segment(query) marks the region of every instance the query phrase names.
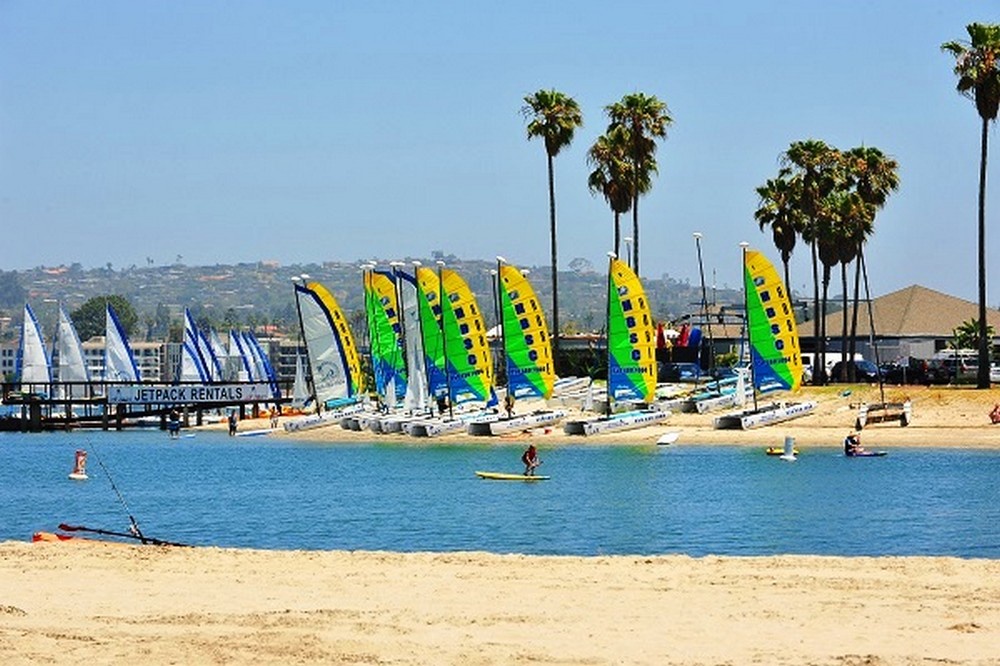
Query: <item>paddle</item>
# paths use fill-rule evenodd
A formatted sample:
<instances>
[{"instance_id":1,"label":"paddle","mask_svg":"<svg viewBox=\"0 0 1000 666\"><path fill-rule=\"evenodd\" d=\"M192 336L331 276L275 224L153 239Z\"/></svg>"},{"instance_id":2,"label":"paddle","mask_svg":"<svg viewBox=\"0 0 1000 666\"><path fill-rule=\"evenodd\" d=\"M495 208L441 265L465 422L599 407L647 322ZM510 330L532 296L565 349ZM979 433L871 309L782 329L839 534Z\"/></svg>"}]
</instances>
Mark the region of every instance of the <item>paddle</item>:
<instances>
[{"instance_id":1,"label":"paddle","mask_svg":"<svg viewBox=\"0 0 1000 666\"><path fill-rule=\"evenodd\" d=\"M58 527L61 531L74 532L80 531L103 535L127 538L137 540L144 544L161 545L183 547L190 547L190 545L181 543L162 540L142 535L124 532L120 532L61 523Z\"/></svg>"}]
</instances>

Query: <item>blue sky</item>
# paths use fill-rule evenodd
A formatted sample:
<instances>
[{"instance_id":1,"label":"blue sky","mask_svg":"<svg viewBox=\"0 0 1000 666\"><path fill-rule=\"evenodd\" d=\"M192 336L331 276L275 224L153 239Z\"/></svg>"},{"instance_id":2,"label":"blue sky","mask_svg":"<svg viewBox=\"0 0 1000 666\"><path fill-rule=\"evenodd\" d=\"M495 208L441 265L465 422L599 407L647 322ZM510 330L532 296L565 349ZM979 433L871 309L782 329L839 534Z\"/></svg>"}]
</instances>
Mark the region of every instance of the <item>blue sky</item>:
<instances>
[{"instance_id":1,"label":"blue sky","mask_svg":"<svg viewBox=\"0 0 1000 666\"><path fill-rule=\"evenodd\" d=\"M779 259L769 238L753 222L757 186L777 173L779 156L793 141L816 138L841 148L872 145L900 161L902 186L879 216L868 254L873 292L881 294L916 283L975 301L979 120L973 104L956 94L951 58L938 49L942 42L963 37L969 21L1000 22L1000 2L908 0L869 2L718 1L710 3L650 2L251 2L47 2L0 0L0 269L79 262L89 267L172 263L179 254L187 265L275 260L284 263L428 256L433 250L487 260L499 254L519 265L548 264L548 214L543 145L526 141L522 98L541 88L556 88L578 100L586 123L555 163L561 267L580 256L600 267L612 242L610 209L586 189L586 150L606 128L605 106L636 90L664 99L675 121L658 152L660 175L640 207L643 275L698 280L693 232L700 230L707 277L719 284L737 285L741 239ZM993 185L987 203L990 285L1000 277L997 133L990 131ZM800 245L793 263L792 289L804 290L809 282L808 250ZM988 302L1000 303L995 285Z\"/></svg>"}]
</instances>

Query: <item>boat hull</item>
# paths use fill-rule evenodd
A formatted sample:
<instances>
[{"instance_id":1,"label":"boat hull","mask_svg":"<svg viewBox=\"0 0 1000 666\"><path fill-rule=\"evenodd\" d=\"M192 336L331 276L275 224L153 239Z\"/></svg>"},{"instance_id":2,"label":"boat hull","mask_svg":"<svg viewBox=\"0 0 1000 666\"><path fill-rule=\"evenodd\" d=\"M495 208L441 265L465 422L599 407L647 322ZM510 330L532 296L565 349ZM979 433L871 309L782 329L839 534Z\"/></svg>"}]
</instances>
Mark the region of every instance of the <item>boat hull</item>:
<instances>
[{"instance_id":1,"label":"boat hull","mask_svg":"<svg viewBox=\"0 0 1000 666\"><path fill-rule=\"evenodd\" d=\"M664 422L671 416L671 412L658 410L637 410L613 415L609 417L605 416L591 419L570 421L564 425L564 432L569 435L582 435L587 436L613 432L625 431L649 426Z\"/></svg>"},{"instance_id":2,"label":"boat hull","mask_svg":"<svg viewBox=\"0 0 1000 666\"><path fill-rule=\"evenodd\" d=\"M471 435L482 436L500 435L511 432L516 432L553 425L565 418L566 410L543 410L511 418L503 418L491 421L487 420L477 420L468 424L467 433Z\"/></svg>"},{"instance_id":3,"label":"boat hull","mask_svg":"<svg viewBox=\"0 0 1000 666\"><path fill-rule=\"evenodd\" d=\"M740 429L745 430L774 424L802 417L813 413L817 405L816 401L806 401L790 403L782 402L760 407L754 410L744 410L721 415L715 417L713 424L715 429Z\"/></svg>"}]
</instances>

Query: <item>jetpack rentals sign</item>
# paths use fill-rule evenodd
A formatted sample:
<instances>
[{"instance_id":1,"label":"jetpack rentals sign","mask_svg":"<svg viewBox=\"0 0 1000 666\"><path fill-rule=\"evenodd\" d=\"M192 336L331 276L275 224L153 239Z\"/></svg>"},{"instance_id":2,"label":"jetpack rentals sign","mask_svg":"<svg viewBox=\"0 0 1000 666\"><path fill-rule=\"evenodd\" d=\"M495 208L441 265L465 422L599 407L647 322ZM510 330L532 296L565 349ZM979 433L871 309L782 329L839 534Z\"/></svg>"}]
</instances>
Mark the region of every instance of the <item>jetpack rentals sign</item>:
<instances>
[{"instance_id":1,"label":"jetpack rentals sign","mask_svg":"<svg viewBox=\"0 0 1000 666\"><path fill-rule=\"evenodd\" d=\"M171 386L133 385L120 385L110 386L108 390L108 404L187 404L210 403L245 403L274 401L271 385L264 383L243 383L220 385L199 385L195 384Z\"/></svg>"}]
</instances>

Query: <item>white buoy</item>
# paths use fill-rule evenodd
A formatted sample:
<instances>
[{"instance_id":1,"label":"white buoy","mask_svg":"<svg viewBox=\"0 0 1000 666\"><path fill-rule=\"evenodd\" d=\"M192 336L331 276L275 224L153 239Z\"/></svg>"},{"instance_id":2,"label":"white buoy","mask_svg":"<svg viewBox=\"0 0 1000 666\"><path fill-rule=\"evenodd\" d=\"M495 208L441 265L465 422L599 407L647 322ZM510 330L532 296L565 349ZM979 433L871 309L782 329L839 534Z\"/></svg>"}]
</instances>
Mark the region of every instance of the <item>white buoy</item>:
<instances>
[{"instance_id":1,"label":"white buoy","mask_svg":"<svg viewBox=\"0 0 1000 666\"><path fill-rule=\"evenodd\" d=\"M86 462L87 452L83 449L75 451L75 458L74 469L68 476L69 479L74 480L87 480L88 478L86 471Z\"/></svg>"},{"instance_id":2,"label":"white buoy","mask_svg":"<svg viewBox=\"0 0 1000 666\"><path fill-rule=\"evenodd\" d=\"M794 461L796 460L794 446L794 437L790 436L786 436L784 440L783 454L779 458L783 460Z\"/></svg>"}]
</instances>

